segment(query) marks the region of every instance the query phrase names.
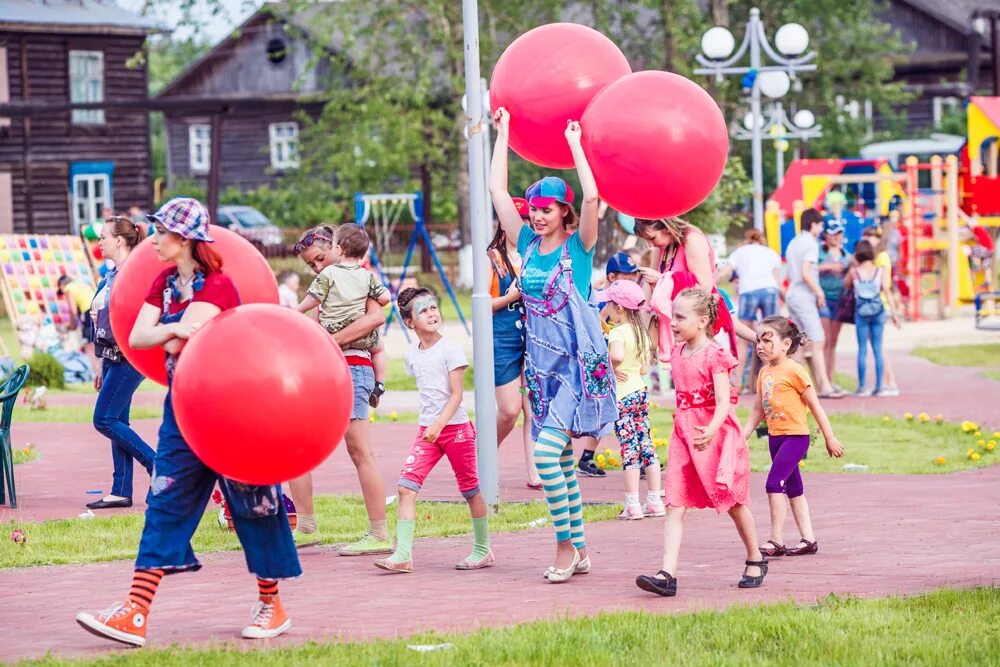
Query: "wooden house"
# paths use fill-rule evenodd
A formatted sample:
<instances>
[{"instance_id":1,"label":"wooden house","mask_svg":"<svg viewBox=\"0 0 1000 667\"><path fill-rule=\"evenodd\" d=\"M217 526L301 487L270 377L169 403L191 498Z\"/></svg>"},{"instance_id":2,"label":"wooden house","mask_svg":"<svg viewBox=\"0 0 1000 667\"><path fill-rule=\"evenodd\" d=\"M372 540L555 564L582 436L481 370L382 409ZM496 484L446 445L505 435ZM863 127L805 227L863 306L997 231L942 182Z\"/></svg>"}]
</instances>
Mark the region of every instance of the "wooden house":
<instances>
[{"instance_id":1,"label":"wooden house","mask_svg":"<svg viewBox=\"0 0 1000 667\"><path fill-rule=\"evenodd\" d=\"M102 217L105 207L119 212L135 205L148 210L152 203L148 112L144 109L74 109L15 118L0 118L0 232L70 233ZM86 103L148 99L146 65L142 56L146 35L156 28L151 21L126 11L110 0L0 0L0 102Z\"/></svg>"},{"instance_id":2,"label":"wooden house","mask_svg":"<svg viewBox=\"0 0 1000 667\"><path fill-rule=\"evenodd\" d=\"M993 53L994 47L989 20L976 18L983 14L1000 13L1000 0L889 0L879 17L897 30L903 40L912 45L912 51L895 64L895 81L902 81L916 98L905 107L909 128L915 132L936 128L948 110L959 107L965 98L981 89L991 90L994 84ZM855 110L864 109L855 105Z\"/></svg>"},{"instance_id":3,"label":"wooden house","mask_svg":"<svg viewBox=\"0 0 1000 667\"><path fill-rule=\"evenodd\" d=\"M166 111L167 165L170 183L180 180L207 181L214 146L219 150L220 188L236 187L245 190L276 182L286 171L298 168L299 111L317 116L323 108L323 94L334 81L329 52L317 53L308 36L308 12L286 17L278 14L278 5L264 5L229 36L188 67L156 97L158 104L203 99L225 99L231 102L221 114L211 115L184 107ZM323 6L313 6L312 11L321 11ZM213 127L220 136L213 138Z\"/></svg>"}]
</instances>

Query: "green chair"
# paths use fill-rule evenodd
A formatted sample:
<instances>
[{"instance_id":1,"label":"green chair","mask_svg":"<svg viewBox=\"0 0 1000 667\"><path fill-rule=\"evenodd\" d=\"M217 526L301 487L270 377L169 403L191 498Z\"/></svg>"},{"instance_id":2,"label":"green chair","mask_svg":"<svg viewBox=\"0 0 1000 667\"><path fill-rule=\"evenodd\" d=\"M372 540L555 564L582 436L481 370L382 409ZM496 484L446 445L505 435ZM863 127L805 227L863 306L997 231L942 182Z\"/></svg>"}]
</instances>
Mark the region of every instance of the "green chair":
<instances>
[{"instance_id":1,"label":"green chair","mask_svg":"<svg viewBox=\"0 0 1000 667\"><path fill-rule=\"evenodd\" d=\"M16 507L13 455L10 435L13 412L19 392L25 384L29 374L29 368L26 364L18 368L0 384L0 405L2 405L2 416L0 416L0 467L3 471L0 475L0 505L5 503L4 484L9 491L11 509Z\"/></svg>"}]
</instances>

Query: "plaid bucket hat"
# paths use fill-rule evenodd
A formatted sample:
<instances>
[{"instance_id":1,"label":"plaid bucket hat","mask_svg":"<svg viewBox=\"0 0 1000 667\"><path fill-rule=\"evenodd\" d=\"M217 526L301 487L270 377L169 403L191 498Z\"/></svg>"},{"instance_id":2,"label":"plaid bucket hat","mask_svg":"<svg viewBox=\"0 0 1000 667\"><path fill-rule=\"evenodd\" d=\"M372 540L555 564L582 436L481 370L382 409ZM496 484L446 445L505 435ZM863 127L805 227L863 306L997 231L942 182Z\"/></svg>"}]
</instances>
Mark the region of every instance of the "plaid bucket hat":
<instances>
[{"instance_id":1,"label":"plaid bucket hat","mask_svg":"<svg viewBox=\"0 0 1000 667\"><path fill-rule=\"evenodd\" d=\"M215 242L208 232L209 218L209 213L205 206L195 199L179 197L166 202L156 213L146 216L150 222L162 224L169 231L177 234L187 239L208 242Z\"/></svg>"}]
</instances>

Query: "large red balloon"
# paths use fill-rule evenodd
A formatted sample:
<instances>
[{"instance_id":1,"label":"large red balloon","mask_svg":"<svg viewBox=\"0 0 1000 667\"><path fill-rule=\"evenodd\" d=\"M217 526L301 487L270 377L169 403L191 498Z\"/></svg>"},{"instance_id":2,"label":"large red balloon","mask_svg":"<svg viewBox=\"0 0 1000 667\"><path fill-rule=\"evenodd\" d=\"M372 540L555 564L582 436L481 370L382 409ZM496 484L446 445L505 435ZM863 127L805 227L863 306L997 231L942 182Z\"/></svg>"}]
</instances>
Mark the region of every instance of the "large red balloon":
<instances>
[{"instance_id":1,"label":"large red balloon","mask_svg":"<svg viewBox=\"0 0 1000 667\"><path fill-rule=\"evenodd\" d=\"M722 112L710 95L695 83L679 75L656 71L646 71L628 75L611 84L594 98L581 119L583 148L592 168L601 197L614 209L637 218L654 219L679 215L696 207L712 192L722 175L728 153L728 131Z\"/></svg>"},{"instance_id":2,"label":"large red balloon","mask_svg":"<svg viewBox=\"0 0 1000 667\"><path fill-rule=\"evenodd\" d=\"M137 245L122 267L115 281L110 299L110 319L116 342L130 363L146 377L166 386L165 354L162 348L135 350L128 345L128 340L138 314L156 277L171 265L160 261L150 238ZM212 225L209 232L215 240L213 247L223 257L223 271L230 276L239 292L242 303L279 303L277 283L273 272L263 255L248 241L230 230Z\"/></svg>"},{"instance_id":3,"label":"large red balloon","mask_svg":"<svg viewBox=\"0 0 1000 667\"><path fill-rule=\"evenodd\" d=\"M586 26L568 23L554 23L535 28L522 35L509 45L496 63L490 85L490 105L494 110L504 106L510 113L510 146L518 155L537 165L550 168L570 168L575 165L564 134L568 120L579 120L593 97L607 85L632 71L627 59L613 42L602 34Z\"/></svg>"},{"instance_id":4,"label":"large red balloon","mask_svg":"<svg viewBox=\"0 0 1000 667\"><path fill-rule=\"evenodd\" d=\"M189 340L180 356L172 385L172 403L180 430L193 451L206 465L227 478L250 484L270 485L288 481L314 469L330 455L345 434L351 414L353 392L348 364L339 348L323 328L310 319L290 309L268 304L243 305L216 316Z\"/></svg>"}]
</instances>

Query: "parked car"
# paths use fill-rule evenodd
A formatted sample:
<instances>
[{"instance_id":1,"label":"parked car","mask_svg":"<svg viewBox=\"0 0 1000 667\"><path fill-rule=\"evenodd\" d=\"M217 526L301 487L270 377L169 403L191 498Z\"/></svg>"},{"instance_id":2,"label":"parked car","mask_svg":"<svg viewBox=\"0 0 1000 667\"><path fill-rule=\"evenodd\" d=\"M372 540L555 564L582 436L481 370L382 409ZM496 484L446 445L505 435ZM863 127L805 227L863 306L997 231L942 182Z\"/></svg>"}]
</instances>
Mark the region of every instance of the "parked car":
<instances>
[{"instance_id":1,"label":"parked car","mask_svg":"<svg viewBox=\"0 0 1000 667\"><path fill-rule=\"evenodd\" d=\"M273 224L268 218L255 208L248 206L219 206L215 223L239 234L263 250L271 250L283 247L283 240L280 228Z\"/></svg>"}]
</instances>

